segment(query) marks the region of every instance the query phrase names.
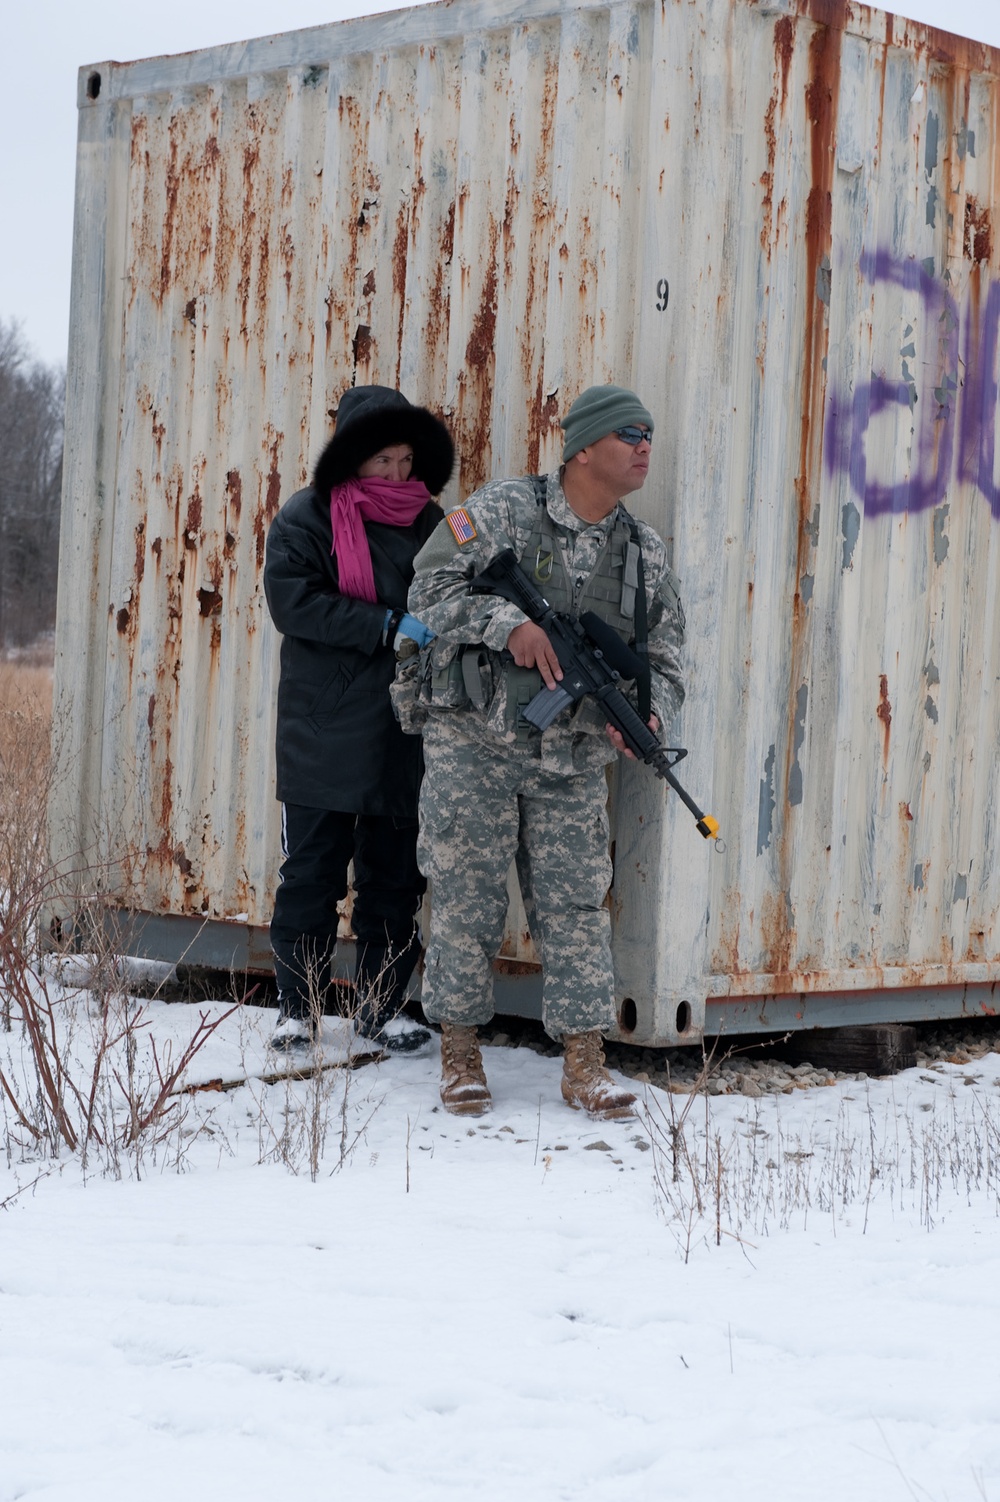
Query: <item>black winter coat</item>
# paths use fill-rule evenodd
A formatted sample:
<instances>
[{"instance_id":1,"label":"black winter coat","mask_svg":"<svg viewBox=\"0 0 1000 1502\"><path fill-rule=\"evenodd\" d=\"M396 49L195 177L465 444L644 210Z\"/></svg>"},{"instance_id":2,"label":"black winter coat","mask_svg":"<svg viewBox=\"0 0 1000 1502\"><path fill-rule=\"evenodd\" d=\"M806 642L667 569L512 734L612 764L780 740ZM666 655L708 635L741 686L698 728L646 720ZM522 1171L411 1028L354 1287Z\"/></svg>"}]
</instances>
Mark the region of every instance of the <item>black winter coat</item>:
<instances>
[{"instance_id":1,"label":"black winter coat","mask_svg":"<svg viewBox=\"0 0 1000 1502\"><path fill-rule=\"evenodd\" d=\"M273 622L282 635L276 733L277 795L280 801L336 811L415 818L422 765L421 739L402 733L394 716L388 691L395 672L395 651L381 642L386 607L405 609L415 556L441 519L441 509L430 501L410 527L365 522L378 604L343 596L339 593L337 557L331 555L332 535L328 502L310 486L292 496L281 508L269 528L264 573L265 594Z\"/></svg>"}]
</instances>

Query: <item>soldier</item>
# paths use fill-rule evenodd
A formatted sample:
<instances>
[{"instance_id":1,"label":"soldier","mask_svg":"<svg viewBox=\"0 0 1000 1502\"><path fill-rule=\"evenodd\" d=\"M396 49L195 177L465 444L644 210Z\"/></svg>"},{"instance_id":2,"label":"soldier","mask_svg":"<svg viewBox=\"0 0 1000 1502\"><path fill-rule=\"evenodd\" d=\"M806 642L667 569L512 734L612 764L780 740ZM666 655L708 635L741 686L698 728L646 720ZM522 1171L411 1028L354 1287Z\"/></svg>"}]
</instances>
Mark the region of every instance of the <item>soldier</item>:
<instances>
[{"instance_id":1,"label":"soldier","mask_svg":"<svg viewBox=\"0 0 1000 1502\"><path fill-rule=\"evenodd\" d=\"M627 512L620 498L643 487L650 460L654 421L635 393L610 384L583 391L562 421L565 436L562 468L546 476L490 481L444 519L417 556L407 606L437 638L424 652L421 691L427 701L418 857L432 892L432 921L422 989L424 1014L442 1025L442 1102L454 1114L480 1115L491 1106L476 1029L493 1015L492 961L501 943L507 903L506 872L521 840L520 863L528 873L544 973L543 1024L564 1046L563 1098L598 1119L630 1117L635 1097L616 1085L604 1066L602 1033L615 1024L609 914L605 902L611 880L605 766L626 747L589 696L562 712L541 735L520 718L520 708L563 675L545 631L496 595L469 595L469 580L509 547L552 606L576 615L593 610L650 662L644 691L632 692L654 732L671 722L684 697L678 657L685 633L678 585L659 535Z\"/></svg>"}]
</instances>

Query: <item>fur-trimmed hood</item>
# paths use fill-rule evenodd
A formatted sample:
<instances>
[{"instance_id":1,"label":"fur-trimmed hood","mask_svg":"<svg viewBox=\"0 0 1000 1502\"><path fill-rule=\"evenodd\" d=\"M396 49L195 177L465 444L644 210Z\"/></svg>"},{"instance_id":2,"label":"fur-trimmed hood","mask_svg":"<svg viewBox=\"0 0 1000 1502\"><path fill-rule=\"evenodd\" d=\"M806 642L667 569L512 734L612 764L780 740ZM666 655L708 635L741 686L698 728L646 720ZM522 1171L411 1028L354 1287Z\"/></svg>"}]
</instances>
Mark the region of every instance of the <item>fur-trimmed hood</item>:
<instances>
[{"instance_id":1,"label":"fur-trimmed hood","mask_svg":"<svg viewBox=\"0 0 1000 1502\"><path fill-rule=\"evenodd\" d=\"M451 438L443 423L425 408L413 406L401 393L391 388L374 385L350 388L342 396L337 410L335 432L316 464L312 485L321 497L326 497L332 488L356 474L360 465L384 447L400 443L412 444L414 454L411 478L420 479L432 495L439 495L450 478L454 462L454 450Z\"/></svg>"}]
</instances>

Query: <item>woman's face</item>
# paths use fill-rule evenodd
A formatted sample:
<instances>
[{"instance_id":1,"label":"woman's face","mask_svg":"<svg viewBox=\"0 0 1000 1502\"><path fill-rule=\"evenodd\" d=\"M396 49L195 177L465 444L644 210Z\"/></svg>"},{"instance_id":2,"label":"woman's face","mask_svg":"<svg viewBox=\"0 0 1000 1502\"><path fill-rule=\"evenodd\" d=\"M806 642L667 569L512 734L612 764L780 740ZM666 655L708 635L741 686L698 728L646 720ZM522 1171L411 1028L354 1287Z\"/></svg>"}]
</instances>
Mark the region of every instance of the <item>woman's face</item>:
<instances>
[{"instance_id":1,"label":"woman's face","mask_svg":"<svg viewBox=\"0 0 1000 1502\"><path fill-rule=\"evenodd\" d=\"M360 465L357 472L358 478L367 478L374 477L402 483L409 478L413 463L413 451L411 446L407 444L387 445Z\"/></svg>"}]
</instances>

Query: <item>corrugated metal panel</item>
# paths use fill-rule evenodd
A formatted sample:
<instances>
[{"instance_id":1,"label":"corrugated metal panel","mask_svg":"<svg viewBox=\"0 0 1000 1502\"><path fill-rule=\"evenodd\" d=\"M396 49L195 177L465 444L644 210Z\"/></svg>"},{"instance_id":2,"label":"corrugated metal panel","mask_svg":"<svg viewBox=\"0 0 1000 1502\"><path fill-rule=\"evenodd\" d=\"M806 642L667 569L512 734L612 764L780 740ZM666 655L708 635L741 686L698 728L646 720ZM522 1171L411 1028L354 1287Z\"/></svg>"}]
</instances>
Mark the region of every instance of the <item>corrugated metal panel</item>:
<instances>
[{"instance_id":1,"label":"corrugated metal panel","mask_svg":"<svg viewBox=\"0 0 1000 1502\"><path fill-rule=\"evenodd\" d=\"M395 383L450 422L462 461L448 498L463 497L488 476L556 463L559 414L588 382L614 379L636 386L658 417L656 465L636 508L669 538L686 597L690 690L680 729L691 787L722 821L728 852L715 856L645 771L625 769L616 790L615 946L621 996L635 1003L635 1037L673 1038L681 1005L698 1031L707 998L989 984L1000 978L995 750L1000 730L996 433L1000 315L1000 57L989 49L841 0L717 0L505 9L469 0L171 58L82 69L76 249L58 658L63 770L52 818L56 853L113 861L104 884L124 904L147 911L266 922L278 861L271 750L277 651L260 590L264 535L278 503L305 480L341 393L353 380ZM528 955L518 914L507 950Z\"/></svg>"}]
</instances>

